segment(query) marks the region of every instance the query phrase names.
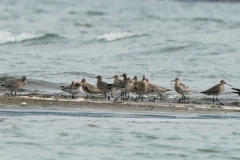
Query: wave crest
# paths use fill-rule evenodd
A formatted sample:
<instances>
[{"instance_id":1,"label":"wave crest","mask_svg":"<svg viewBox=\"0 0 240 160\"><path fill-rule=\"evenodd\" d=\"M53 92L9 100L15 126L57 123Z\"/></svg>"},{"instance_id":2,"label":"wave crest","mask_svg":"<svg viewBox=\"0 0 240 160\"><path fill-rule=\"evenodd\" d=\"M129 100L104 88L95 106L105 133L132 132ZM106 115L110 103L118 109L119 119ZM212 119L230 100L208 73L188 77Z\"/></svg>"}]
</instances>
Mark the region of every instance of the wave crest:
<instances>
[{"instance_id":1,"label":"wave crest","mask_svg":"<svg viewBox=\"0 0 240 160\"><path fill-rule=\"evenodd\" d=\"M44 38L51 37L55 37L59 35L53 34L40 33L38 34L22 33L14 34L16 33L6 32L0 32L0 44L11 43L15 43L24 41L34 39Z\"/></svg>"},{"instance_id":2,"label":"wave crest","mask_svg":"<svg viewBox=\"0 0 240 160\"><path fill-rule=\"evenodd\" d=\"M100 35L95 39L97 40L101 40L108 41L108 42L117 40L130 37L137 36L136 34L129 32L115 32L111 33L107 33L102 35Z\"/></svg>"}]
</instances>

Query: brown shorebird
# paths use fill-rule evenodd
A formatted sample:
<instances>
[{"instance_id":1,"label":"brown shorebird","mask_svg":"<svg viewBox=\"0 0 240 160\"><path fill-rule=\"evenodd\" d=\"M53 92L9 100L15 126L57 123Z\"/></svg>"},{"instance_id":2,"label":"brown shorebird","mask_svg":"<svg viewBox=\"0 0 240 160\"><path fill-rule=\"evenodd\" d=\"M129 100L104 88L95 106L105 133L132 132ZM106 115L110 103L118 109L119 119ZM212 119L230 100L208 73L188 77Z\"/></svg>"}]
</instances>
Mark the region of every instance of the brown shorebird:
<instances>
[{"instance_id":1,"label":"brown shorebird","mask_svg":"<svg viewBox=\"0 0 240 160\"><path fill-rule=\"evenodd\" d=\"M236 91L231 93L235 93L239 95L240 97L240 89L234 88L230 88Z\"/></svg>"},{"instance_id":2,"label":"brown shorebird","mask_svg":"<svg viewBox=\"0 0 240 160\"><path fill-rule=\"evenodd\" d=\"M161 97L163 97L163 93L168 92L166 91L170 91L170 90L159 86L154 84L149 83L149 81L147 78L146 81L148 85L148 93L155 94L157 94ZM156 98L154 95L154 100L155 102Z\"/></svg>"},{"instance_id":3,"label":"brown shorebird","mask_svg":"<svg viewBox=\"0 0 240 160\"><path fill-rule=\"evenodd\" d=\"M113 84L109 84L103 81L102 82L102 77L103 76L99 75L96 77L89 77L92 78L97 78L98 79L96 85L99 89L99 90L103 92L105 96L105 100L107 97L107 93L109 93L112 97L113 99L113 96L111 92L113 90L111 90L113 87L112 88ZM110 100L110 97L107 98Z\"/></svg>"},{"instance_id":4,"label":"brown shorebird","mask_svg":"<svg viewBox=\"0 0 240 160\"><path fill-rule=\"evenodd\" d=\"M103 92L99 90L100 89L87 83L85 78L83 78L81 82L82 84L83 91L87 93L86 99L87 99L89 94L91 95L94 100L94 98L93 94L103 94Z\"/></svg>"},{"instance_id":5,"label":"brown shorebird","mask_svg":"<svg viewBox=\"0 0 240 160\"><path fill-rule=\"evenodd\" d=\"M193 90L181 83L180 82L178 77L176 78L174 78L176 79L170 82L174 82L174 87L177 93L182 95L182 96L178 101L178 103L182 102L180 101L185 102L186 97L184 96L190 94L197 92Z\"/></svg>"},{"instance_id":6,"label":"brown shorebird","mask_svg":"<svg viewBox=\"0 0 240 160\"><path fill-rule=\"evenodd\" d=\"M15 91L15 95L16 95L16 91L20 89L28 82L30 84L27 80L25 75L24 77L23 75L22 79L18 79L6 84L2 85L0 86L2 86L10 90L11 90L11 94L12 96L12 92Z\"/></svg>"},{"instance_id":7,"label":"brown shorebird","mask_svg":"<svg viewBox=\"0 0 240 160\"><path fill-rule=\"evenodd\" d=\"M80 93L82 90L82 86L79 82L73 81L72 82L70 85L66 86L60 86L62 91L66 92L72 95L72 99L74 99L76 94Z\"/></svg>"},{"instance_id":8,"label":"brown shorebird","mask_svg":"<svg viewBox=\"0 0 240 160\"><path fill-rule=\"evenodd\" d=\"M139 81L136 86L135 89L136 89L136 93L139 94L139 97L135 99L135 101L140 98L142 98L142 102L143 100L143 96L141 95L146 94L147 94L148 85L147 84L145 75L143 75L142 80L143 81Z\"/></svg>"},{"instance_id":9,"label":"brown shorebird","mask_svg":"<svg viewBox=\"0 0 240 160\"><path fill-rule=\"evenodd\" d=\"M208 95L214 95L213 100L213 106L214 104L214 99L216 95L216 99L219 103L220 102L221 105L225 105L223 103L219 101L217 96L221 94L225 89L224 83L225 84L226 84L230 86L232 85L227 84L223 79L222 81L221 79L220 84L218 84L205 91L199 93L202 93Z\"/></svg>"}]
</instances>

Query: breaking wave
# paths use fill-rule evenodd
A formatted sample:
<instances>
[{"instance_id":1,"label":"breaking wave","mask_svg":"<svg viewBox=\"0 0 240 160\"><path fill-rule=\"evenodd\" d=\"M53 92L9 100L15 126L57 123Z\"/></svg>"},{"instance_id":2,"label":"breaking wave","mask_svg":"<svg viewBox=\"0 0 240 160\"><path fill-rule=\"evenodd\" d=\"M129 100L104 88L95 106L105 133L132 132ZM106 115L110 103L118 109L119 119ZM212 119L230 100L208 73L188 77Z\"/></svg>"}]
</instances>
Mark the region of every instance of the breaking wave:
<instances>
[{"instance_id":1,"label":"breaking wave","mask_svg":"<svg viewBox=\"0 0 240 160\"><path fill-rule=\"evenodd\" d=\"M15 43L24 41L29 40L35 39L39 39L51 37L59 37L59 36L55 34L41 33L37 34L23 33L18 33L4 32L0 32L0 44L11 43Z\"/></svg>"},{"instance_id":2,"label":"breaking wave","mask_svg":"<svg viewBox=\"0 0 240 160\"><path fill-rule=\"evenodd\" d=\"M100 35L95 39L97 40L101 40L110 42L113 41L122 39L130 37L139 36L139 35L129 32L115 32L111 33L107 33L102 35Z\"/></svg>"}]
</instances>

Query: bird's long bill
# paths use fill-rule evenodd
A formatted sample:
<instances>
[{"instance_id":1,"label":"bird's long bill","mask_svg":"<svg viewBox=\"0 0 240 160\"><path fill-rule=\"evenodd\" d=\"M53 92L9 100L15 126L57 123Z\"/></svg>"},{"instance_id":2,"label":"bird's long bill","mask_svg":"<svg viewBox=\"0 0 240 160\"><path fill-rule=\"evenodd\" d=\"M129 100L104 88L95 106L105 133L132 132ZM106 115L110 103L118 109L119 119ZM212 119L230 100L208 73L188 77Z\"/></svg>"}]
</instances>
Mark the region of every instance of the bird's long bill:
<instances>
[{"instance_id":1,"label":"bird's long bill","mask_svg":"<svg viewBox=\"0 0 240 160\"><path fill-rule=\"evenodd\" d=\"M232 85L225 83L225 84L230 86L233 87Z\"/></svg>"},{"instance_id":2,"label":"bird's long bill","mask_svg":"<svg viewBox=\"0 0 240 160\"><path fill-rule=\"evenodd\" d=\"M30 82L26 80L29 84L30 84Z\"/></svg>"},{"instance_id":3,"label":"bird's long bill","mask_svg":"<svg viewBox=\"0 0 240 160\"><path fill-rule=\"evenodd\" d=\"M174 82L176 80L173 80L169 82Z\"/></svg>"},{"instance_id":4,"label":"bird's long bill","mask_svg":"<svg viewBox=\"0 0 240 160\"><path fill-rule=\"evenodd\" d=\"M98 78L96 77L89 77L92 78Z\"/></svg>"}]
</instances>

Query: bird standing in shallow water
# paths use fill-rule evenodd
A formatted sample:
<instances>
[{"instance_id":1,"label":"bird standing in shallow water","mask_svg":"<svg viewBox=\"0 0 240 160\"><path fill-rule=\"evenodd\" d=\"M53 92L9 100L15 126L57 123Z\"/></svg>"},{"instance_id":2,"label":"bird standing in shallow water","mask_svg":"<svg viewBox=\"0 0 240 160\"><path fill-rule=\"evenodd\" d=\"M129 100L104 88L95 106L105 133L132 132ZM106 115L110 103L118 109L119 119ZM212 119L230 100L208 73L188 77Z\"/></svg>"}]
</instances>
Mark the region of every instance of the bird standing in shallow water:
<instances>
[{"instance_id":1,"label":"bird standing in shallow water","mask_svg":"<svg viewBox=\"0 0 240 160\"><path fill-rule=\"evenodd\" d=\"M97 84L96 85L99 89L99 90L103 92L105 96L105 100L107 96L107 93L111 94L111 95L113 99L113 96L111 92L113 90L111 90L113 87L112 88L113 84L109 84L103 81L102 82L102 77L103 76L99 75L96 77L89 77L92 78L97 78ZM110 97L107 98L110 100Z\"/></svg>"},{"instance_id":2,"label":"bird standing in shallow water","mask_svg":"<svg viewBox=\"0 0 240 160\"><path fill-rule=\"evenodd\" d=\"M73 81L72 82L69 86L60 86L62 91L64 91L68 93L72 94L72 99L74 99L76 94L80 93L82 90L82 86L79 82Z\"/></svg>"},{"instance_id":3,"label":"bird standing in shallow water","mask_svg":"<svg viewBox=\"0 0 240 160\"><path fill-rule=\"evenodd\" d=\"M216 99L219 103L220 102L221 105L225 105L223 103L219 101L217 96L221 94L225 89L224 83L225 84L226 84L230 86L232 85L227 84L223 79L222 81L221 79L220 84L218 84L205 91L199 93L202 93L208 95L214 95L213 100L213 106L214 104L214 99L216 95Z\"/></svg>"},{"instance_id":4,"label":"bird standing in shallow water","mask_svg":"<svg viewBox=\"0 0 240 160\"><path fill-rule=\"evenodd\" d=\"M156 99L155 95L158 94L160 95L160 98L163 97L163 93L168 92L166 91L170 91L170 90L159 86L154 84L149 83L149 81L147 78L146 80L148 87L148 93L150 93L154 95L154 102Z\"/></svg>"},{"instance_id":5,"label":"bird standing in shallow water","mask_svg":"<svg viewBox=\"0 0 240 160\"><path fill-rule=\"evenodd\" d=\"M143 96L141 95L146 94L147 94L148 85L147 84L145 75L143 75L142 80L143 81L139 81L136 86L135 89L136 89L136 93L139 94L139 97L135 99L135 101L140 98L142 98L142 103L143 101Z\"/></svg>"},{"instance_id":6,"label":"bird standing in shallow water","mask_svg":"<svg viewBox=\"0 0 240 160\"><path fill-rule=\"evenodd\" d=\"M185 102L186 98L185 95L191 94L196 92L193 90L181 83L180 82L178 77L176 77L175 80L169 82L174 82L174 87L177 93L181 94L182 96L178 101L178 103L182 102L180 101Z\"/></svg>"},{"instance_id":7,"label":"bird standing in shallow water","mask_svg":"<svg viewBox=\"0 0 240 160\"><path fill-rule=\"evenodd\" d=\"M84 90L84 93L85 91L87 95L85 99L87 99L89 94L91 95L94 100L94 98L93 94L102 94L103 92L99 90L100 89L87 83L85 78L83 78L81 82L83 90Z\"/></svg>"},{"instance_id":8,"label":"bird standing in shallow water","mask_svg":"<svg viewBox=\"0 0 240 160\"><path fill-rule=\"evenodd\" d=\"M18 79L7 84L3 85L0 86L2 86L10 90L11 90L11 94L12 96L12 92L15 91L15 95L16 95L16 91L20 89L28 82L30 84L27 80L25 75L24 77L23 75L22 79Z\"/></svg>"}]
</instances>

